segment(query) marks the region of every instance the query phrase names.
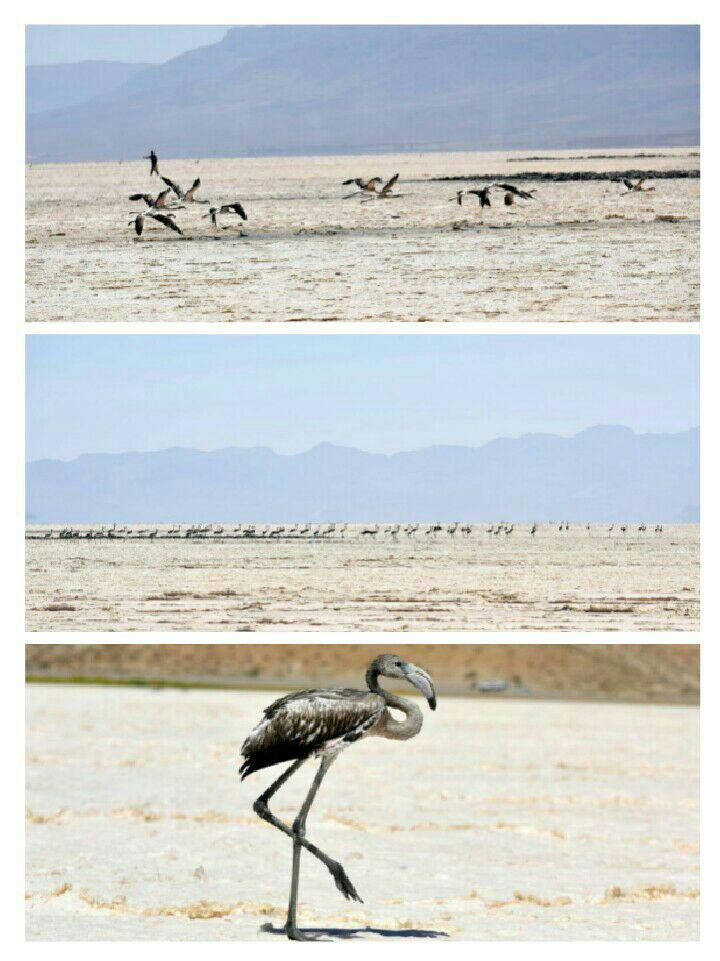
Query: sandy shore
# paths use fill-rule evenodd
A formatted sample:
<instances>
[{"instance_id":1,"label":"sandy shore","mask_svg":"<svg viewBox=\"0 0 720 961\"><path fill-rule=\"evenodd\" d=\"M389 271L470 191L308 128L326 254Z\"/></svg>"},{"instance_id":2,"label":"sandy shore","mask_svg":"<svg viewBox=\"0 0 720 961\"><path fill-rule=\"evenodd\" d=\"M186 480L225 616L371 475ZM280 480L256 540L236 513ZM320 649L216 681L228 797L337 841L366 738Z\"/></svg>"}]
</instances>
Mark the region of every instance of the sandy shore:
<instances>
[{"instance_id":1,"label":"sandy shore","mask_svg":"<svg viewBox=\"0 0 720 961\"><path fill-rule=\"evenodd\" d=\"M460 208L454 200L455 189L470 184L433 182L432 178L536 172L698 169L697 147L662 150L549 152L546 159L515 162L522 154L493 153L403 154L392 156L186 160L162 162L167 174L184 185L201 175L202 197L222 201L241 199L249 215L243 239L232 230L213 230L202 206L177 212L186 240L160 227L149 228L137 243L127 223L138 204L126 199L131 192L158 190L157 177L150 182L146 162L32 166L27 169L27 319L31 321L271 321L275 320L596 321L697 321L699 317L699 179L657 180L654 192L622 196L623 186L605 181L540 183L537 201L522 201L507 209L498 190L492 208L481 213L474 197ZM400 172L400 197L389 201L344 200L343 180L353 176L390 175Z\"/></svg>"},{"instance_id":2,"label":"sandy shore","mask_svg":"<svg viewBox=\"0 0 720 961\"><path fill-rule=\"evenodd\" d=\"M426 932L470 939L697 939L699 916L699 808L698 713L696 708L443 699L417 739L405 744L372 739L348 749L327 777L309 822L309 837L342 862L366 903L349 905L310 858L303 861L300 922L307 927L341 929L360 938L419 937ZM290 844L252 814L251 803L275 775L270 770L239 785L236 770L240 742L273 694L30 685L27 690L27 930L29 939L119 939L226 940L276 939L261 928L282 924L289 880ZM277 796L276 812L291 821L312 775L308 769Z\"/></svg>"},{"instance_id":3,"label":"sandy shore","mask_svg":"<svg viewBox=\"0 0 720 961\"><path fill-rule=\"evenodd\" d=\"M436 538L364 541L358 537L319 542L297 541L26 541L28 630L287 630L606 630L697 630L699 626L699 526L666 524L663 534L608 534L608 525L595 525L588 534L582 526L562 534L545 525L533 539L526 530L516 530L511 537L493 537L481 532L469 539Z\"/></svg>"}]
</instances>

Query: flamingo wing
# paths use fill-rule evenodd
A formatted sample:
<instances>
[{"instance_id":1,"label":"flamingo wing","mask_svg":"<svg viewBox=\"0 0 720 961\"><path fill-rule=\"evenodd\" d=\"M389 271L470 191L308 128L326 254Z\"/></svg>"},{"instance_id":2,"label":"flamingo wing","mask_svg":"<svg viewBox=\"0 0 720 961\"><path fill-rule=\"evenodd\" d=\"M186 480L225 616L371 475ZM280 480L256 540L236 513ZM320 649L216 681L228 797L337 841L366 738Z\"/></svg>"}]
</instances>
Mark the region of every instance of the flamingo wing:
<instances>
[{"instance_id":1,"label":"flamingo wing","mask_svg":"<svg viewBox=\"0 0 720 961\"><path fill-rule=\"evenodd\" d=\"M378 722L386 707L384 699L379 695L370 692L347 689L313 689L292 694L277 700L265 710L263 719L249 734L242 746L241 753L244 760L240 770L243 779L253 772L279 763L310 757L316 752L357 740Z\"/></svg>"},{"instance_id":2,"label":"flamingo wing","mask_svg":"<svg viewBox=\"0 0 720 961\"><path fill-rule=\"evenodd\" d=\"M386 194L390 192L397 181L399 177L399 173L397 173L388 180L385 184L382 189L382 194Z\"/></svg>"},{"instance_id":3,"label":"flamingo wing","mask_svg":"<svg viewBox=\"0 0 720 961\"><path fill-rule=\"evenodd\" d=\"M183 234L182 230L178 226L171 217L163 214L150 214L158 222L181 235Z\"/></svg>"},{"instance_id":4,"label":"flamingo wing","mask_svg":"<svg viewBox=\"0 0 720 961\"><path fill-rule=\"evenodd\" d=\"M194 194L197 189L200 185L201 181L199 177L194 180L194 181L190 189L185 193L184 199L191 201L194 199Z\"/></svg>"},{"instance_id":5,"label":"flamingo wing","mask_svg":"<svg viewBox=\"0 0 720 961\"><path fill-rule=\"evenodd\" d=\"M166 185L181 199L183 199L185 194L181 187L170 179L162 175L161 178Z\"/></svg>"}]
</instances>

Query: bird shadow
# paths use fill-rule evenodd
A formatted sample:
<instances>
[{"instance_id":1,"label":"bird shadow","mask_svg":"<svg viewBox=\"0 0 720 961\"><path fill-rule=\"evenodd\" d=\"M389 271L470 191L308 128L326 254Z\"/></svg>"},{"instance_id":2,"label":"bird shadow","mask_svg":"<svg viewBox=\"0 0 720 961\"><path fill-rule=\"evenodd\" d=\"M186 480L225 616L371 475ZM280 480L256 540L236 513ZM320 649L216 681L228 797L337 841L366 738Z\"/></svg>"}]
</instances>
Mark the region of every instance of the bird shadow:
<instances>
[{"instance_id":1,"label":"bird shadow","mask_svg":"<svg viewBox=\"0 0 720 961\"><path fill-rule=\"evenodd\" d=\"M367 934L390 938L446 938L450 936L445 932L427 929L385 929L369 926L361 928L350 929L338 928L302 928L302 933L314 940L335 939L349 940ZM277 927L267 922L259 928L261 932L277 935L286 936L285 927Z\"/></svg>"}]
</instances>

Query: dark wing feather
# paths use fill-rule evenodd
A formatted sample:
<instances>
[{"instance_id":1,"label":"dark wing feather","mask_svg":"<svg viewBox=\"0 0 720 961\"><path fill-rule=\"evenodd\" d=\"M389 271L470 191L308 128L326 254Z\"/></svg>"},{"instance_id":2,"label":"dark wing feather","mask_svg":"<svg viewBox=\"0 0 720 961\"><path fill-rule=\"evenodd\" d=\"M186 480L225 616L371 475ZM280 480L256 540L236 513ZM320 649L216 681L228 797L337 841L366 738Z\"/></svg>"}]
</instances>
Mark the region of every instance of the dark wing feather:
<instances>
[{"instance_id":1,"label":"dark wing feather","mask_svg":"<svg viewBox=\"0 0 720 961\"><path fill-rule=\"evenodd\" d=\"M247 216L241 203L238 202L228 205L230 209L240 216L243 220L247 220Z\"/></svg>"},{"instance_id":2,"label":"dark wing feather","mask_svg":"<svg viewBox=\"0 0 720 961\"><path fill-rule=\"evenodd\" d=\"M383 193L386 193L390 191L397 181L399 177L399 173L397 173L392 177L391 177L383 187L382 190Z\"/></svg>"},{"instance_id":3,"label":"dark wing feather","mask_svg":"<svg viewBox=\"0 0 720 961\"><path fill-rule=\"evenodd\" d=\"M194 202L194 194L201 182L199 177L194 180L194 181L191 187L185 194L183 199L187 200L189 202Z\"/></svg>"},{"instance_id":4,"label":"dark wing feather","mask_svg":"<svg viewBox=\"0 0 720 961\"><path fill-rule=\"evenodd\" d=\"M181 235L183 234L182 230L178 226L171 217L163 214L150 214L151 217L165 226Z\"/></svg>"},{"instance_id":5,"label":"dark wing feather","mask_svg":"<svg viewBox=\"0 0 720 961\"><path fill-rule=\"evenodd\" d=\"M491 206L489 199L488 192L488 188L478 189L468 190L467 193L477 195L480 207Z\"/></svg>"},{"instance_id":6,"label":"dark wing feather","mask_svg":"<svg viewBox=\"0 0 720 961\"><path fill-rule=\"evenodd\" d=\"M179 185L172 181L171 179L161 175L161 178L166 185L171 188L178 197L181 198L185 195Z\"/></svg>"},{"instance_id":7,"label":"dark wing feather","mask_svg":"<svg viewBox=\"0 0 720 961\"><path fill-rule=\"evenodd\" d=\"M266 708L263 719L253 730L244 742L241 752L244 759L240 771L243 779L256 771L279 763L307 758L330 743L345 740L350 743L375 724L385 709L384 698L367 691L318 689L304 691L281 698Z\"/></svg>"}]
</instances>

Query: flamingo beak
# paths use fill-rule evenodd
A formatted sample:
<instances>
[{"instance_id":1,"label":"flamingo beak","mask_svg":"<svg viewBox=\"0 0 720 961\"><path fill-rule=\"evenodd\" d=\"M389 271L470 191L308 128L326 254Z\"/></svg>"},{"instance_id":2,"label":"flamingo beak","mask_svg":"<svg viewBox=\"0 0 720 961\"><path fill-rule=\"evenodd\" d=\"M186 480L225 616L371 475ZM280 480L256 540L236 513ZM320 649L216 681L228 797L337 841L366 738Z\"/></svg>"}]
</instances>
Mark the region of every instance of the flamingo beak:
<instances>
[{"instance_id":1,"label":"flamingo beak","mask_svg":"<svg viewBox=\"0 0 720 961\"><path fill-rule=\"evenodd\" d=\"M427 699L430 709L434 711L436 708L436 696L433 683L429 675L422 669L413 665L409 665L409 669L406 675L408 681L422 693Z\"/></svg>"}]
</instances>

